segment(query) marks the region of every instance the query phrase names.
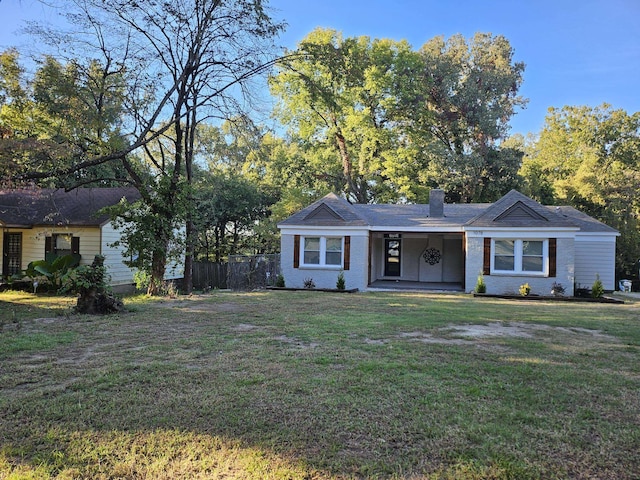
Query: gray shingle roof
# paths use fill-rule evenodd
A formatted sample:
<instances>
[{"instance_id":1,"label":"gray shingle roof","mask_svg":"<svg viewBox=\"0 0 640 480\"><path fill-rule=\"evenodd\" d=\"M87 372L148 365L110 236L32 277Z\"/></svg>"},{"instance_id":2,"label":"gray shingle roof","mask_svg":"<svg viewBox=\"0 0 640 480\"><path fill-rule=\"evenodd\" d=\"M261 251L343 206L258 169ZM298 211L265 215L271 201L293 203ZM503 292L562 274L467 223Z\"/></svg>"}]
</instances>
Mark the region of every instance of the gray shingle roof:
<instances>
[{"instance_id":1,"label":"gray shingle roof","mask_svg":"<svg viewBox=\"0 0 640 480\"><path fill-rule=\"evenodd\" d=\"M480 214L468 222L466 226L479 227L531 227L554 228L573 228L577 227L565 217L559 215L545 207L539 203L515 190L512 190L500 199L488 207Z\"/></svg>"},{"instance_id":2,"label":"gray shingle roof","mask_svg":"<svg viewBox=\"0 0 640 480\"><path fill-rule=\"evenodd\" d=\"M503 197L494 203L462 204L444 204L444 217L429 217L429 204L351 204L334 194L330 194L281 222L278 226L363 226L371 228L382 229L441 230L447 227L457 231L463 227L562 228L579 229L583 232L617 233L616 230L571 207L545 206L513 189ZM330 208L323 211L323 205Z\"/></svg>"},{"instance_id":3,"label":"gray shingle roof","mask_svg":"<svg viewBox=\"0 0 640 480\"><path fill-rule=\"evenodd\" d=\"M359 215L356 209L345 200L332 193L330 193L307 207L296 213L279 223L280 226L291 226L295 225L316 226L365 226L369 225L365 219ZM335 215L313 214L325 204Z\"/></svg>"},{"instance_id":4,"label":"gray shingle roof","mask_svg":"<svg viewBox=\"0 0 640 480\"><path fill-rule=\"evenodd\" d=\"M30 228L34 226L53 225L96 226L101 225L109 219L108 215L97 215L98 211L107 206L116 205L123 197L132 202L140 198L139 192L133 188L120 187L118 188L80 188L67 192L62 189L22 189L0 190L0 224L10 227L23 228Z\"/></svg>"}]
</instances>

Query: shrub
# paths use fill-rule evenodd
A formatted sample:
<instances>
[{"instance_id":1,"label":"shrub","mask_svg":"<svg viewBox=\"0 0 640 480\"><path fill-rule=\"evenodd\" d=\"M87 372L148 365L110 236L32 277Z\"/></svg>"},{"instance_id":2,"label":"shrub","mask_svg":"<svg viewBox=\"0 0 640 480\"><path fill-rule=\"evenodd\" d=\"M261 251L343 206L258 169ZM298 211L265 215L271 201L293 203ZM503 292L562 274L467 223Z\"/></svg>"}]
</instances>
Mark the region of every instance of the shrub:
<instances>
[{"instance_id":1,"label":"shrub","mask_svg":"<svg viewBox=\"0 0 640 480\"><path fill-rule=\"evenodd\" d=\"M594 298L599 298L603 296L604 294L604 287L602 282L600 279L599 274L596 274L596 279L591 289L591 296Z\"/></svg>"},{"instance_id":2,"label":"shrub","mask_svg":"<svg viewBox=\"0 0 640 480\"><path fill-rule=\"evenodd\" d=\"M108 279L107 270L104 264L104 256L96 255L92 264L78 267L70 271L64 276L62 291L78 293L76 310L80 313L90 314L118 312L124 309L122 301L107 292L108 286Z\"/></svg>"},{"instance_id":3,"label":"shrub","mask_svg":"<svg viewBox=\"0 0 640 480\"><path fill-rule=\"evenodd\" d=\"M477 282L475 288L475 292L478 293L483 294L481 293L486 293L486 285L482 274L481 273L478 277Z\"/></svg>"},{"instance_id":4,"label":"shrub","mask_svg":"<svg viewBox=\"0 0 640 480\"><path fill-rule=\"evenodd\" d=\"M151 280L151 275L147 272L143 270L138 270L133 274L133 279L137 290L144 291L148 290Z\"/></svg>"},{"instance_id":5,"label":"shrub","mask_svg":"<svg viewBox=\"0 0 640 480\"><path fill-rule=\"evenodd\" d=\"M519 291L520 295L524 296L528 296L530 294L531 290L531 288L529 284L527 282L519 287Z\"/></svg>"},{"instance_id":6,"label":"shrub","mask_svg":"<svg viewBox=\"0 0 640 480\"><path fill-rule=\"evenodd\" d=\"M315 283L312 278L309 277L304 280L304 288L309 289L315 288Z\"/></svg>"},{"instance_id":7,"label":"shrub","mask_svg":"<svg viewBox=\"0 0 640 480\"><path fill-rule=\"evenodd\" d=\"M276 276L275 286L278 287L283 288L286 286L284 277L282 274L278 274L277 278Z\"/></svg>"},{"instance_id":8,"label":"shrub","mask_svg":"<svg viewBox=\"0 0 640 480\"><path fill-rule=\"evenodd\" d=\"M336 288L339 290L345 290L346 286L346 284L344 274L342 270L341 270L338 276L336 284Z\"/></svg>"}]
</instances>

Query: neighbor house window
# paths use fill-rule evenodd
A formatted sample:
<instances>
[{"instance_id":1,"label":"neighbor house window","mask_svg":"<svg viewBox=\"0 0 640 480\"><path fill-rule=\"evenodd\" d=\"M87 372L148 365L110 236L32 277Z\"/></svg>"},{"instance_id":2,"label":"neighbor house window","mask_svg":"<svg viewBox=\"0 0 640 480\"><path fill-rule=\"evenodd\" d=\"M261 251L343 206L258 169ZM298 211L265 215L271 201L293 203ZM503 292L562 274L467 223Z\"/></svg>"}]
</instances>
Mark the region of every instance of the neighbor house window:
<instances>
[{"instance_id":1,"label":"neighbor house window","mask_svg":"<svg viewBox=\"0 0 640 480\"><path fill-rule=\"evenodd\" d=\"M341 267L343 260L343 237L304 237L302 242L303 252L303 265L332 266Z\"/></svg>"},{"instance_id":2,"label":"neighbor house window","mask_svg":"<svg viewBox=\"0 0 640 480\"><path fill-rule=\"evenodd\" d=\"M53 234L54 242L54 253L59 256L69 255L72 254L72 240L73 236L69 234Z\"/></svg>"},{"instance_id":3,"label":"neighbor house window","mask_svg":"<svg viewBox=\"0 0 640 480\"><path fill-rule=\"evenodd\" d=\"M548 240L501 239L494 239L492 247L492 272L501 273L544 274L548 256Z\"/></svg>"},{"instance_id":4,"label":"neighbor house window","mask_svg":"<svg viewBox=\"0 0 640 480\"><path fill-rule=\"evenodd\" d=\"M80 238L71 234L54 234L51 236L45 238L45 257L49 255L53 255L56 257L73 254L79 254Z\"/></svg>"}]
</instances>

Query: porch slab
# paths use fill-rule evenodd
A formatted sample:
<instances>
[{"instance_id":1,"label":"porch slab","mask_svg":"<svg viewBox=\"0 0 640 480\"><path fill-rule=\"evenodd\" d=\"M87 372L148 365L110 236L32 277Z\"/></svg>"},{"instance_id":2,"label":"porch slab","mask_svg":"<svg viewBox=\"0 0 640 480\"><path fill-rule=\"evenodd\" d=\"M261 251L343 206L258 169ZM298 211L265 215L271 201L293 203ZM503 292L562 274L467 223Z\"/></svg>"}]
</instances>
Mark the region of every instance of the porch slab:
<instances>
[{"instance_id":1,"label":"porch slab","mask_svg":"<svg viewBox=\"0 0 640 480\"><path fill-rule=\"evenodd\" d=\"M376 280L367 286L367 290L406 290L429 291L458 292L465 292L461 283L439 282L423 282L400 280Z\"/></svg>"}]
</instances>

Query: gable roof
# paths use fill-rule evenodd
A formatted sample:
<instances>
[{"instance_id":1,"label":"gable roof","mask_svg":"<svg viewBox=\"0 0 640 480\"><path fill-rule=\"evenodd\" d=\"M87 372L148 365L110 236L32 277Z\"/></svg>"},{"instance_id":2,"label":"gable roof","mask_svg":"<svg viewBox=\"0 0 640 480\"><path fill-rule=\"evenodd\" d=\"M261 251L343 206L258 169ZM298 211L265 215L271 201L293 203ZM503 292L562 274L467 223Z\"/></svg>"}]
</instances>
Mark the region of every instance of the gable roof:
<instances>
[{"instance_id":1,"label":"gable roof","mask_svg":"<svg viewBox=\"0 0 640 480\"><path fill-rule=\"evenodd\" d=\"M352 204L332 193L322 198L278 224L279 227L298 226L302 227L333 226L363 226L373 230L442 231L446 229L453 231L461 231L467 228L539 228L577 230L587 233L602 233L617 234L616 230L571 207L545 206L515 190L511 191L494 203L458 204L444 204L444 215L440 217L431 217L429 204Z\"/></svg>"},{"instance_id":2,"label":"gable roof","mask_svg":"<svg viewBox=\"0 0 640 480\"><path fill-rule=\"evenodd\" d=\"M105 207L117 204L123 197L130 203L140 198L140 194L135 188L123 187L115 188L78 188L67 192L62 189L22 189L0 190L0 224L7 227L22 228L31 228L35 226L60 226L64 225L75 226L100 226L110 219L107 214L97 215L99 210Z\"/></svg>"},{"instance_id":3,"label":"gable roof","mask_svg":"<svg viewBox=\"0 0 640 480\"><path fill-rule=\"evenodd\" d=\"M477 216L469 221L466 225L472 227L501 227L524 228L528 227L555 228L575 228L578 226L569 221L567 217L561 216L532 199L515 190L512 190L490 206Z\"/></svg>"},{"instance_id":4,"label":"gable roof","mask_svg":"<svg viewBox=\"0 0 640 480\"><path fill-rule=\"evenodd\" d=\"M368 224L364 218L358 213L354 207L345 200L333 193L329 193L324 197L286 219L278 224L280 226L296 226L300 225L309 226L367 226Z\"/></svg>"}]
</instances>

